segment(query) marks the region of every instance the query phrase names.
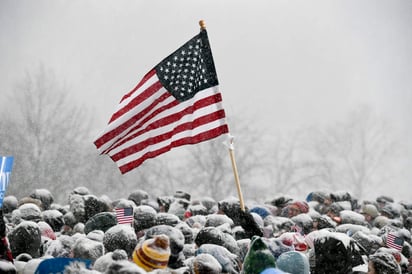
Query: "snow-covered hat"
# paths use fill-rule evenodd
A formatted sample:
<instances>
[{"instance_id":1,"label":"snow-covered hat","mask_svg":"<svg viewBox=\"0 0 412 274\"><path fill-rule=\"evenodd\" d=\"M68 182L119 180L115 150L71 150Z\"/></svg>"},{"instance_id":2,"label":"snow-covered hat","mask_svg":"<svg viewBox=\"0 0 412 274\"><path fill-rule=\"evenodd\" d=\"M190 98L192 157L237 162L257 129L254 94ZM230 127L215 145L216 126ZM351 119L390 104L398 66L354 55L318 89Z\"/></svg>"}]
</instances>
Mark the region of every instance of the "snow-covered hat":
<instances>
[{"instance_id":1,"label":"snow-covered hat","mask_svg":"<svg viewBox=\"0 0 412 274\"><path fill-rule=\"evenodd\" d=\"M169 237L166 235L155 235L153 238L144 240L138 244L133 252L133 262L139 266L147 271L151 271L155 269L165 269L168 265L170 254L171 254L170 247Z\"/></svg>"},{"instance_id":2,"label":"snow-covered hat","mask_svg":"<svg viewBox=\"0 0 412 274\"><path fill-rule=\"evenodd\" d=\"M122 249L126 251L127 255L131 258L133 251L136 246L138 242L134 229L130 226L122 225L117 225L108 229L105 233L103 239L103 243L106 251L114 251L117 249Z\"/></svg>"},{"instance_id":3,"label":"snow-covered hat","mask_svg":"<svg viewBox=\"0 0 412 274\"><path fill-rule=\"evenodd\" d=\"M138 190L133 191L128 197L128 201L129 200L133 201L136 205L137 206L141 205L142 203L148 199L149 199L149 195L146 191L138 189Z\"/></svg>"},{"instance_id":4,"label":"snow-covered hat","mask_svg":"<svg viewBox=\"0 0 412 274\"><path fill-rule=\"evenodd\" d=\"M243 269L244 273L259 273L268 268L274 267L276 266L275 259L268 247L261 237L254 236L251 243L250 247L244 259L243 265Z\"/></svg>"},{"instance_id":5,"label":"snow-covered hat","mask_svg":"<svg viewBox=\"0 0 412 274\"><path fill-rule=\"evenodd\" d=\"M281 254L276 261L276 267L288 273L295 274L309 274L310 272L309 260L307 256L302 253L297 251L290 251Z\"/></svg>"},{"instance_id":6,"label":"snow-covered hat","mask_svg":"<svg viewBox=\"0 0 412 274\"><path fill-rule=\"evenodd\" d=\"M376 252L376 253L369 256L369 261L373 262L374 267L377 272L378 270L378 273L401 273L401 271L400 267L395 258L392 254L383 252Z\"/></svg>"},{"instance_id":7,"label":"snow-covered hat","mask_svg":"<svg viewBox=\"0 0 412 274\"><path fill-rule=\"evenodd\" d=\"M26 253L30 254L33 258L40 257L41 236L41 232L38 224L32 221L23 221L9 232L8 237L10 244L11 251L14 257L22 253Z\"/></svg>"},{"instance_id":8,"label":"snow-covered hat","mask_svg":"<svg viewBox=\"0 0 412 274\"><path fill-rule=\"evenodd\" d=\"M51 204L54 202L54 198L52 194L49 190L45 189L35 189L29 196L29 197L40 200L42 203L43 207L45 210L49 209Z\"/></svg>"},{"instance_id":9,"label":"snow-covered hat","mask_svg":"<svg viewBox=\"0 0 412 274\"><path fill-rule=\"evenodd\" d=\"M374 218L378 216L379 215L379 211L377 209L375 205L371 204L366 204L364 205L363 205L360 212L361 214L365 214L369 215Z\"/></svg>"},{"instance_id":10,"label":"snow-covered hat","mask_svg":"<svg viewBox=\"0 0 412 274\"><path fill-rule=\"evenodd\" d=\"M215 257L209 254L205 253L198 255L194 257L189 266L192 272L192 273L201 274L217 274L222 273L222 267Z\"/></svg>"}]
</instances>

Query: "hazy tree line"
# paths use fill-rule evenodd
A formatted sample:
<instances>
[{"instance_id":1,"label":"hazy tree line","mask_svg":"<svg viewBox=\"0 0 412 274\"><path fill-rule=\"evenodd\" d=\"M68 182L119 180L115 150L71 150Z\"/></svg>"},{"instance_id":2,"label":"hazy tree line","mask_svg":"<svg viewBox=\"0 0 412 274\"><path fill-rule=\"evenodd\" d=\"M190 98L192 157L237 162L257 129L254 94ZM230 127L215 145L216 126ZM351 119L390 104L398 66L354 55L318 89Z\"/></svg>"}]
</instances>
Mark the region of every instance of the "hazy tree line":
<instances>
[{"instance_id":1,"label":"hazy tree line","mask_svg":"<svg viewBox=\"0 0 412 274\"><path fill-rule=\"evenodd\" d=\"M70 91L55 78L52 72L40 67L35 73L26 74L2 104L0 124L0 151L2 155L14 155L15 162L10 185L6 193L22 197L37 188L48 188L61 203L73 188L81 185L100 195L106 194L111 198L125 197L134 189L143 189L155 195L171 194L177 189L183 189L195 195L209 196L218 199L231 195L237 195L228 151L219 139L191 146L185 146L146 162L140 167L125 175L121 175L116 166L109 157L99 155L93 144L91 133L97 126L93 121L93 114L83 106L76 103L70 96ZM371 188L383 182L391 182L393 170L393 160L400 157L401 146L392 135L388 124L366 107L360 107L343 120L330 125L298 129L291 133L280 133L274 136L265 136L262 129L256 128L253 118L237 117L228 116L229 129L235 137L235 152L244 198L264 200L280 193L298 194L317 189L346 189L359 198L363 197L367 188Z\"/></svg>"}]
</instances>

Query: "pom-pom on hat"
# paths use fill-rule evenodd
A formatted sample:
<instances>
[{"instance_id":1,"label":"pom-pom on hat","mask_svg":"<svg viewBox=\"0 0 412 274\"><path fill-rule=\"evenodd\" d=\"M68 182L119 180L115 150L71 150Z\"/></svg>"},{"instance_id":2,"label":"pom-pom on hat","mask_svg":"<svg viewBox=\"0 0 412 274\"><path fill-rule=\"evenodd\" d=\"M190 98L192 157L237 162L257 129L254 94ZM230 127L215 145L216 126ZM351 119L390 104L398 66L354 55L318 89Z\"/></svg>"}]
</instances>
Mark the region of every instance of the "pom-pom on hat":
<instances>
[{"instance_id":1,"label":"pom-pom on hat","mask_svg":"<svg viewBox=\"0 0 412 274\"><path fill-rule=\"evenodd\" d=\"M155 269L164 269L167 267L170 255L171 254L170 247L169 237L166 235L160 234L162 235L155 235L153 238L145 240L137 245L133 253L133 261L139 266L147 271L151 271Z\"/></svg>"}]
</instances>

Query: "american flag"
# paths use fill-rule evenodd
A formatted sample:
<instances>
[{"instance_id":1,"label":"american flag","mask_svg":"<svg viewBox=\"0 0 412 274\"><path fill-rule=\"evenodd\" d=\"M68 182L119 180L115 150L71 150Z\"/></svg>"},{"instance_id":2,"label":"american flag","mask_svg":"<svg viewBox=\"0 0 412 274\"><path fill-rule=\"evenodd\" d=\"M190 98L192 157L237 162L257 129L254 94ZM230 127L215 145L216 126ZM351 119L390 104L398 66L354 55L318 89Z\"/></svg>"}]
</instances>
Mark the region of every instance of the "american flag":
<instances>
[{"instance_id":1,"label":"american flag","mask_svg":"<svg viewBox=\"0 0 412 274\"><path fill-rule=\"evenodd\" d=\"M103 133L98 137L94 143L101 154L108 154L116 163L123 174L139 166L148 158L152 158L171 150L172 148L188 144L195 144L229 132L228 127L226 123L221 94L218 89L218 81L211 50L206 30L202 29L199 33L149 71L134 89L124 95Z\"/></svg>"},{"instance_id":2,"label":"american flag","mask_svg":"<svg viewBox=\"0 0 412 274\"><path fill-rule=\"evenodd\" d=\"M394 232L390 231L389 233L388 231L386 242L387 247L395 249L398 251L401 251L403 247L404 240L401 238L396 236Z\"/></svg>"},{"instance_id":3,"label":"american flag","mask_svg":"<svg viewBox=\"0 0 412 274\"><path fill-rule=\"evenodd\" d=\"M133 208L115 208L116 217L118 224L132 224L134 219L133 212Z\"/></svg>"}]
</instances>

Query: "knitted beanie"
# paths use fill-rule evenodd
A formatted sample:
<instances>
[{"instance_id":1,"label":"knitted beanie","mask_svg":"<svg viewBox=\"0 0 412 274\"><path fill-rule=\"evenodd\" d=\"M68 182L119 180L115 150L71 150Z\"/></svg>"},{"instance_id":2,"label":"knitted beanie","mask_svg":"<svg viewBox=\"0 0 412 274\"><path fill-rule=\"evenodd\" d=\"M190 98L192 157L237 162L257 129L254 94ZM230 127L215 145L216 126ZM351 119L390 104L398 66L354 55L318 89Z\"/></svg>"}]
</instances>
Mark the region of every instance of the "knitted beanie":
<instances>
[{"instance_id":1,"label":"knitted beanie","mask_svg":"<svg viewBox=\"0 0 412 274\"><path fill-rule=\"evenodd\" d=\"M252 274L259 274L264 270L268 268L273 268L276 266L275 259L268 247L262 238L258 236L253 236L249 249L244 259L243 266L243 273Z\"/></svg>"},{"instance_id":2,"label":"knitted beanie","mask_svg":"<svg viewBox=\"0 0 412 274\"><path fill-rule=\"evenodd\" d=\"M163 269L167 267L169 261L170 253L171 255L169 237L166 235L160 234L162 235L155 235L153 238L145 240L137 245L133 253L133 260L136 264L144 269L149 272L155 269Z\"/></svg>"},{"instance_id":3,"label":"knitted beanie","mask_svg":"<svg viewBox=\"0 0 412 274\"><path fill-rule=\"evenodd\" d=\"M307 256L302 253L297 251L291 251L283 253L278 257L278 258L276 262L276 266L280 269L288 273L295 274L309 274L310 272L309 260Z\"/></svg>"}]
</instances>

